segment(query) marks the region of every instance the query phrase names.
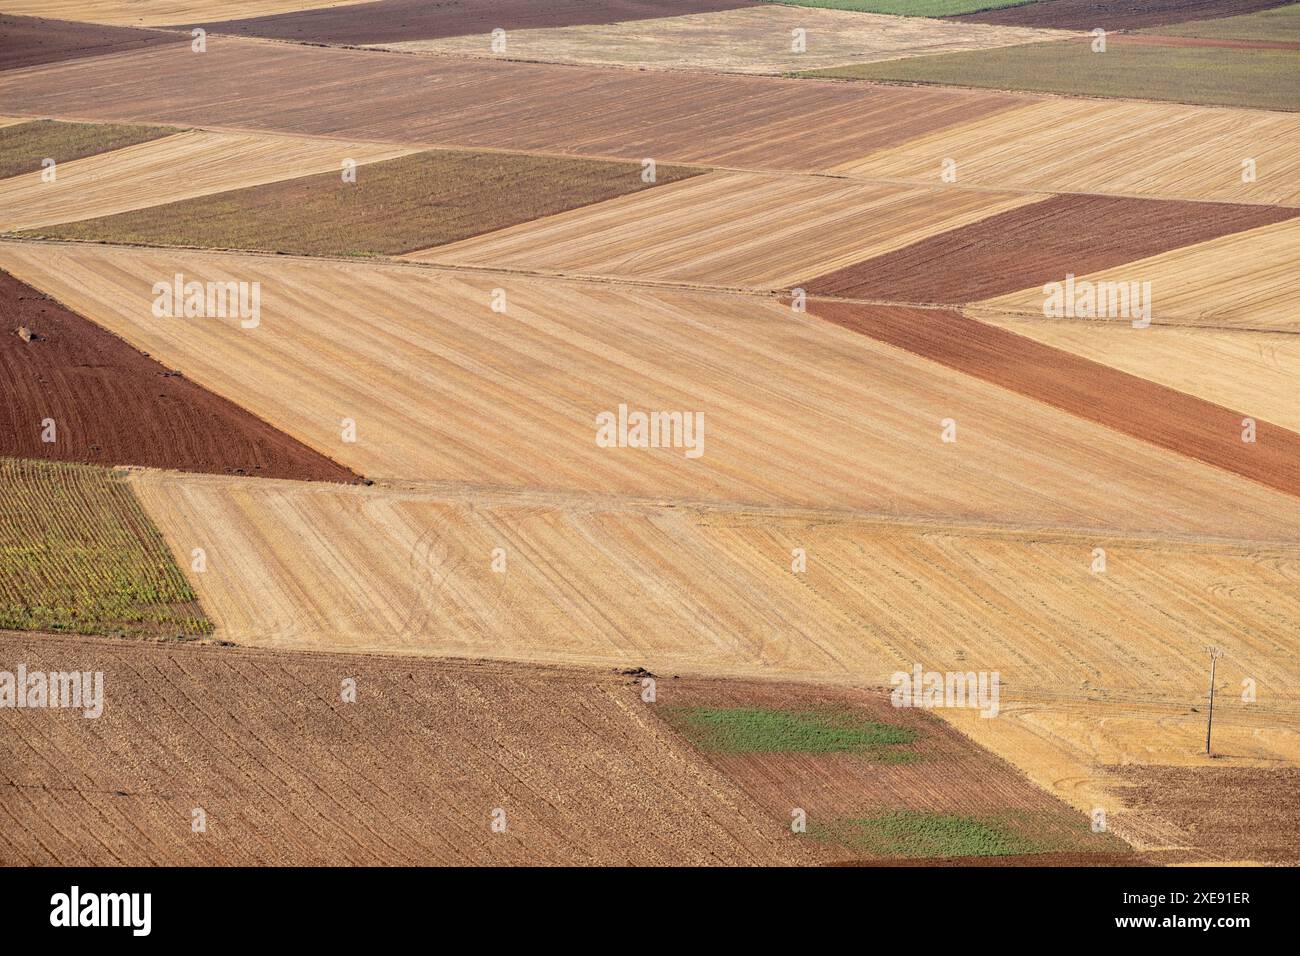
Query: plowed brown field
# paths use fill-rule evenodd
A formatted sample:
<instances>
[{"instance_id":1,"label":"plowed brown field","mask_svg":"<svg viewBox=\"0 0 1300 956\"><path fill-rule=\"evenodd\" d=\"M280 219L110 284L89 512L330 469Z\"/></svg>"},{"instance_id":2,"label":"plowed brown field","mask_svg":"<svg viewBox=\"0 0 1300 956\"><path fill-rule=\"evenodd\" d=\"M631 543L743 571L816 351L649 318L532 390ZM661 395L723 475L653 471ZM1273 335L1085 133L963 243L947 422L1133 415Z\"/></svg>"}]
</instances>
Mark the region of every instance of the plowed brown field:
<instances>
[{"instance_id":1,"label":"plowed brown field","mask_svg":"<svg viewBox=\"0 0 1300 956\"><path fill-rule=\"evenodd\" d=\"M804 80L599 70L555 65L456 60L209 37L207 53L195 57L186 46L0 74L0 100L6 110L84 118L142 118L200 126L329 135L417 144L537 150L589 156L771 169L821 170L933 131L1026 102L1025 97L995 92L901 89Z\"/></svg>"},{"instance_id":2,"label":"plowed brown field","mask_svg":"<svg viewBox=\"0 0 1300 956\"><path fill-rule=\"evenodd\" d=\"M337 481L357 480L353 473L131 347L125 342L0 270L0 307L5 325L0 330L0 378L6 397L0 411L0 455L78 461L102 464L135 464L184 470ZM42 441L44 419L54 418L56 442ZM17 333L21 327L34 334L28 342Z\"/></svg>"},{"instance_id":3,"label":"plowed brown field","mask_svg":"<svg viewBox=\"0 0 1300 956\"><path fill-rule=\"evenodd\" d=\"M324 43L356 45L478 34L488 37L494 29L501 28L511 32L533 28L623 22L753 6L758 0L527 0L380 0L358 8L321 2L311 4L311 9L269 16L250 15L244 18L203 24L216 33Z\"/></svg>"},{"instance_id":4,"label":"plowed brown field","mask_svg":"<svg viewBox=\"0 0 1300 956\"><path fill-rule=\"evenodd\" d=\"M822 300L809 304L811 313L874 338L1152 444L1242 476L1279 491L1300 497L1300 472L1294 466L1300 458L1300 434L1259 419L1256 443L1243 442L1244 414L1072 354L954 312L889 306L867 306Z\"/></svg>"},{"instance_id":5,"label":"plowed brown field","mask_svg":"<svg viewBox=\"0 0 1300 956\"><path fill-rule=\"evenodd\" d=\"M1 709L0 719L0 865L445 864L787 864L817 860L807 846L658 722L631 679L611 674L508 666L137 644L0 634L0 668L103 671L104 714L94 721L68 711ZM341 701L343 680L355 680L355 704ZM196 808L206 813L206 833L191 827ZM504 811L505 832L490 828L497 809Z\"/></svg>"},{"instance_id":6,"label":"plowed brown field","mask_svg":"<svg viewBox=\"0 0 1300 956\"><path fill-rule=\"evenodd\" d=\"M950 19L966 22L1089 30L1100 27L1109 30L1130 29L1237 15L1284 5L1292 0L1039 0L1021 5L956 16Z\"/></svg>"},{"instance_id":7,"label":"plowed brown field","mask_svg":"<svg viewBox=\"0 0 1300 956\"><path fill-rule=\"evenodd\" d=\"M142 30L31 17L0 14L0 70L17 69L34 65L117 53L165 44L188 42L190 37L166 31Z\"/></svg>"},{"instance_id":8,"label":"plowed brown field","mask_svg":"<svg viewBox=\"0 0 1300 956\"><path fill-rule=\"evenodd\" d=\"M908 246L847 267L804 283L810 294L899 302L961 304L1066 279L1066 274L1085 275L1214 238L1300 216L1300 209L1075 195L1058 196L925 238ZM1134 267L1133 280L1146 278Z\"/></svg>"}]
</instances>

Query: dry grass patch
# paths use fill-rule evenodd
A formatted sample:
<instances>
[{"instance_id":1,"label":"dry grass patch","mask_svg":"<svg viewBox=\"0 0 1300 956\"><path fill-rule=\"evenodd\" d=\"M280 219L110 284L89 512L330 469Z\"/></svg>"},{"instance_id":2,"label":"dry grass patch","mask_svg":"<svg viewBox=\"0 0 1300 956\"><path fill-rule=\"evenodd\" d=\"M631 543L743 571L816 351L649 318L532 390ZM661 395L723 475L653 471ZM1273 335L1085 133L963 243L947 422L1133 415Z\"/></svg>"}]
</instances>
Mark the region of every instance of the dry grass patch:
<instances>
[{"instance_id":1,"label":"dry grass patch","mask_svg":"<svg viewBox=\"0 0 1300 956\"><path fill-rule=\"evenodd\" d=\"M63 173L63 164L85 157L116 150L170 136L177 132L173 128L129 125L76 123L46 120L5 119L0 125L0 180L29 173L38 173L32 180L35 188L53 185L41 182L39 175L44 160L51 157L58 165L55 175Z\"/></svg>"},{"instance_id":2,"label":"dry grass patch","mask_svg":"<svg viewBox=\"0 0 1300 956\"><path fill-rule=\"evenodd\" d=\"M391 255L457 240L647 188L641 165L537 156L451 151L431 151L372 164L358 170L355 183L344 182L337 172L324 173L38 230L44 236L152 245L175 245L260 250L305 255ZM697 170L661 165L656 170L659 185L695 175Z\"/></svg>"}]
</instances>

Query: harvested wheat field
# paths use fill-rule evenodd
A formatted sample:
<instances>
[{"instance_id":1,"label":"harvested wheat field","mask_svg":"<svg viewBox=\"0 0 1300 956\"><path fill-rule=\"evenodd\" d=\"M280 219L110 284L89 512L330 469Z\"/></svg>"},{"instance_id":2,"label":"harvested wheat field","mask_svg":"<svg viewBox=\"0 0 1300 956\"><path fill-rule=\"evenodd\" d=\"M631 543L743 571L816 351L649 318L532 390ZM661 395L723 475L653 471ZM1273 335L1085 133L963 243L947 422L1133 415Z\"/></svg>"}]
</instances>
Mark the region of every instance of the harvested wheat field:
<instances>
[{"instance_id":1,"label":"harvested wheat field","mask_svg":"<svg viewBox=\"0 0 1300 956\"><path fill-rule=\"evenodd\" d=\"M15 178L0 182L0 231L15 231L101 216L267 182L331 170L341 177L344 159L362 164L403 155L413 150L390 145L190 130L122 149L59 165L55 182L42 182L39 177Z\"/></svg>"},{"instance_id":2,"label":"harvested wheat field","mask_svg":"<svg viewBox=\"0 0 1300 956\"><path fill-rule=\"evenodd\" d=\"M0 455L117 465L131 464L190 471L335 481L357 481L353 473L261 421L236 404L215 395L27 285L0 270L0 306L6 325L0 331L0 377L7 397L0 411Z\"/></svg>"},{"instance_id":3,"label":"harvested wheat field","mask_svg":"<svg viewBox=\"0 0 1300 956\"><path fill-rule=\"evenodd\" d=\"M1261 419L1250 442L1244 438L1247 412L1227 408L1022 336L1011 330L976 321L957 312L819 301L810 306L814 315L1128 435L1300 498L1300 473L1291 466L1300 455L1300 434ZM1133 416L1135 406L1143 409L1143 416Z\"/></svg>"},{"instance_id":4,"label":"harvested wheat field","mask_svg":"<svg viewBox=\"0 0 1300 956\"><path fill-rule=\"evenodd\" d=\"M433 3L423 0L376 0L357 10L348 5L315 4L309 9L269 16L254 16L211 23L208 29L217 33L319 43L356 45L400 42L469 35L489 35L498 27L512 33L539 28L626 22L755 6L760 0L538 0L443 0Z\"/></svg>"},{"instance_id":5,"label":"harvested wheat field","mask_svg":"<svg viewBox=\"0 0 1300 956\"><path fill-rule=\"evenodd\" d=\"M617 199L451 245L413 253L406 258L424 262L517 269L551 274L617 276L679 283L767 289L787 288L807 276L850 264L1034 201L1032 194L947 190L931 187L867 184L838 179L718 172L663 189Z\"/></svg>"},{"instance_id":6,"label":"harvested wheat field","mask_svg":"<svg viewBox=\"0 0 1300 956\"><path fill-rule=\"evenodd\" d=\"M1122 30L1244 14L1284 5L1289 0L1039 0L1032 2L959 15L955 19L966 22L1089 30L1093 29Z\"/></svg>"},{"instance_id":7,"label":"harvested wheat field","mask_svg":"<svg viewBox=\"0 0 1300 956\"><path fill-rule=\"evenodd\" d=\"M998 326L1009 332L1223 406L1263 419L1294 432L1300 432L1300 406L1295 397L1295 382L1300 379L1300 340L1293 334L1160 326L1136 330L1128 324L1036 318L980 313L981 321Z\"/></svg>"},{"instance_id":8,"label":"harvested wheat field","mask_svg":"<svg viewBox=\"0 0 1300 956\"><path fill-rule=\"evenodd\" d=\"M17 69L34 65L131 51L163 44L188 42L188 37L171 32L135 29L4 14L0 14L0 70Z\"/></svg>"},{"instance_id":9,"label":"harvested wheat field","mask_svg":"<svg viewBox=\"0 0 1300 956\"><path fill-rule=\"evenodd\" d=\"M1059 33L1029 29L964 25L939 20L875 15L830 9L800 8L766 4L719 12L591 25L508 31L505 52L494 53L489 32L436 40L417 39L380 44L384 48L413 52L473 57L498 56L523 60L646 69L700 70L763 74L973 50L1059 38ZM793 50L792 34L803 29L803 50Z\"/></svg>"},{"instance_id":10,"label":"harvested wheat field","mask_svg":"<svg viewBox=\"0 0 1300 956\"><path fill-rule=\"evenodd\" d=\"M102 672L105 702L99 719L0 708L1 863L8 865L465 865L469 864L744 865L818 862L818 855L659 722L630 679L613 674L532 667L309 654L288 655L239 649L0 635L0 664L38 669L69 667ZM344 680L355 680L355 704L339 702ZM193 809L206 814L206 833L192 831ZM494 812L505 822L505 832L493 832Z\"/></svg>"},{"instance_id":11,"label":"harvested wheat field","mask_svg":"<svg viewBox=\"0 0 1300 956\"><path fill-rule=\"evenodd\" d=\"M155 527L143 511L122 475L102 468L59 462L40 462L0 457L0 628L183 639L207 633L212 628Z\"/></svg>"},{"instance_id":12,"label":"harvested wheat field","mask_svg":"<svg viewBox=\"0 0 1300 956\"><path fill-rule=\"evenodd\" d=\"M846 175L938 183L947 158L956 162L956 185L1267 204L1300 205L1300 154L1293 148L1300 136L1300 115L1160 104L1046 99L1021 108L912 139L907 143L836 167ZM1243 176L1245 159L1254 160L1254 182Z\"/></svg>"},{"instance_id":13,"label":"harvested wheat field","mask_svg":"<svg viewBox=\"0 0 1300 956\"><path fill-rule=\"evenodd\" d=\"M298 177L36 230L33 234L59 238L150 245L176 245L337 256L396 254L445 243L645 189L641 165L533 155L435 150L368 164L348 182L336 171ZM700 172L682 167L656 166L656 184L664 185Z\"/></svg>"},{"instance_id":14,"label":"harvested wheat field","mask_svg":"<svg viewBox=\"0 0 1300 956\"><path fill-rule=\"evenodd\" d=\"M1292 219L1181 248L1097 273L1077 276L1076 281L1150 282L1152 324L1258 331L1294 332L1300 325L1297 321L1300 296L1294 280L1295 264L1300 253L1300 220ZM973 311L979 315L986 311L1043 317L1044 291L1038 286L983 301Z\"/></svg>"},{"instance_id":15,"label":"harvested wheat field","mask_svg":"<svg viewBox=\"0 0 1300 956\"><path fill-rule=\"evenodd\" d=\"M189 18L212 14L215 4L202 0L4 0L5 12L20 15L42 16L66 20L125 26L159 26L183 22ZM351 3L362 3L366 0L220 0L220 15L262 16L317 7L333 7Z\"/></svg>"},{"instance_id":16,"label":"harvested wheat field","mask_svg":"<svg viewBox=\"0 0 1300 956\"><path fill-rule=\"evenodd\" d=\"M6 119L0 126L0 181L24 174L35 173L30 179L42 185L53 185L41 182L41 174L45 171L47 158L60 164L153 141L172 135L176 131L165 127L130 125L72 123L46 120Z\"/></svg>"},{"instance_id":17,"label":"harvested wheat field","mask_svg":"<svg viewBox=\"0 0 1300 956\"><path fill-rule=\"evenodd\" d=\"M904 353L767 299L445 272L424 267L30 243L0 245L0 265L204 386L368 478L463 483L483 486L855 510L971 521L1274 538L1300 526L1296 499ZM189 281L261 283L260 325L243 329L238 318L159 321L152 313L151 283L179 272ZM681 427L655 447L602 447L597 441L598 416L620 407L682 411ZM946 417L962 422L960 443L942 441ZM498 289L504 289L506 312L493 311ZM1235 501L1232 515L1217 508L1225 494ZM1149 488L1156 482L1163 493L1153 504Z\"/></svg>"},{"instance_id":18,"label":"harvested wheat field","mask_svg":"<svg viewBox=\"0 0 1300 956\"><path fill-rule=\"evenodd\" d=\"M1105 532L1047 532L886 521L817 512L631 501L615 497L496 493L477 489L354 487L134 471L131 484L176 554L206 549L208 571L190 576L220 636L240 644L647 667L655 671L812 678L877 686L919 661L928 669L1000 670L1008 696L1146 693L1152 699L1194 702L1202 691L1199 622L1212 622L1225 651L1219 674L1228 682L1252 675L1270 695L1288 695L1298 667L1286 637L1300 616L1295 586L1300 556L1293 545L1136 538ZM795 547L805 551L807 572L792 572Z\"/></svg>"},{"instance_id":19,"label":"harvested wheat field","mask_svg":"<svg viewBox=\"0 0 1300 956\"><path fill-rule=\"evenodd\" d=\"M995 92L874 88L790 79L603 70L554 65L462 60L247 41L209 36L207 52L196 58L187 47L0 73L0 100L7 110L106 120L140 120L259 131L333 136L421 145L544 151L583 156L763 169L822 170L937 130L1025 103L1025 97Z\"/></svg>"},{"instance_id":20,"label":"harvested wheat field","mask_svg":"<svg viewBox=\"0 0 1300 956\"><path fill-rule=\"evenodd\" d=\"M879 301L961 304L1064 280L1067 274L1084 275L1246 230L1294 218L1300 210L1287 208L1062 194L945 231L803 283L810 294Z\"/></svg>"}]
</instances>

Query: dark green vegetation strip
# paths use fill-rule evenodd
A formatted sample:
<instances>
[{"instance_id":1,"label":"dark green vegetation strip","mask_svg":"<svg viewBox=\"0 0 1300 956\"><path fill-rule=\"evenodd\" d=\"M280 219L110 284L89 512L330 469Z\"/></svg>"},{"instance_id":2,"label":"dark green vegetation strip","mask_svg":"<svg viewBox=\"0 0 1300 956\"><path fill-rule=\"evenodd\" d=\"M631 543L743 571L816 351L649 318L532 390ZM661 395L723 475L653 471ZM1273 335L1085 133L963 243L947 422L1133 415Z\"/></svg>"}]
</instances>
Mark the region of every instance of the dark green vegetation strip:
<instances>
[{"instance_id":1,"label":"dark green vegetation strip","mask_svg":"<svg viewBox=\"0 0 1300 956\"><path fill-rule=\"evenodd\" d=\"M0 458L0 628L127 636L187 638L208 633L213 629L158 531L142 509L124 478L109 469L79 464Z\"/></svg>"},{"instance_id":2,"label":"dark green vegetation strip","mask_svg":"<svg viewBox=\"0 0 1300 956\"><path fill-rule=\"evenodd\" d=\"M789 5L897 15L938 17L972 13L1027 4L1033 0L765 0L765 2Z\"/></svg>"},{"instance_id":3,"label":"dark green vegetation strip","mask_svg":"<svg viewBox=\"0 0 1300 956\"><path fill-rule=\"evenodd\" d=\"M150 245L179 245L314 255L392 255L440 245L649 188L642 180L642 164L478 152L437 150L357 167L355 183L344 182L339 171L309 176L33 231L30 235ZM701 170L660 165L655 172L658 185L697 175Z\"/></svg>"},{"instance_id":4,"label":"dark green vegetation strip","mask_svg":"<svg viewBox=\"0 0 1300 956\"><path fill-rule=\"evenodd\" d=\"M1294 111L1300 108L1300 51L1111 44L1105 53L1093 53L1089 42L1072 40L914 58L813 71L803 76L911 82L1083 95L1175 101L1193 104L1235 106Z\"/></svg>"},{"instance_id":5,"label":"dark green vegetation strip","mask_svg":"<svg viewBox=\"0 0 1300 956\"><path fill-rule=\"evenodd\" d=\"M1106 853L1123 852L1127 847L1110 833L1092 833L1088 823L1076 814L1020 811L1006 811L989 817L907 810L894 810L872 817L839 819L825 824L810 820L807 833L812 839L848 847L871 858L926 858L1012 856L1062 852Z\"/></svg>"},{"instance_id":6,"label":"dark green vegetation strip","mask_svg":"<svg viewBox=\"0 0 1300 956\"><path fill-rule=\"evenodd\" d=\"M689 707L665 709L665 717L696 746L704 750L726 753L858 753L888 762L910 762L919 758L915 751L895 749L914 741L918 736L915 730L866 719L850 710L830 708L802 711L761 708L724 708Z\"/></svg>"},{"instance_id":7,"label":"dark green vegetation strip","mask_svg":"<svg viewBox=\"0 0 1300 956\"><path fill-rule=\"evenodd\" d=\"M1244 15L1165 26L1149 28L1141 32L1153 34L1200 38L1263 41L1300 42L1300 2L1273 9Z\"/></svg>"},{"instance_id":8,"label":"dark green vegetation strip","mask_svg":"<svg viewBox=\"0 0 1300 956\"><path fill-rule=\"evenodd\" d=\"M0 179L43 170L42 161L48 157L61 164L80 158L153 140L180 132L174 128L135 125L75 123L50 120L37 120L0 128Z\"/></svg>"}]
</instances>

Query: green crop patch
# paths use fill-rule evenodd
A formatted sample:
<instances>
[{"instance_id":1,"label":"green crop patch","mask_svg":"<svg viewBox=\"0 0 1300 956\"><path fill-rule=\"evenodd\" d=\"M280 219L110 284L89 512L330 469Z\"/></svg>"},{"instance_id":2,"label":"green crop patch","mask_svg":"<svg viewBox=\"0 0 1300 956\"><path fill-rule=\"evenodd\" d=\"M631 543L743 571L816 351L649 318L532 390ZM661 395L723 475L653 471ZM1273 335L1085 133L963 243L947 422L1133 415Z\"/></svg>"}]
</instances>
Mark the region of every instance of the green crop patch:
<instances>
[{"instance_id":1,"label":"green crop patch","mask_svg":"<svg viewBox=\"0 0 1300 956\"><path fill-rule=\"evenodd\" d=\"M299 255L367 256L400 254L441 245L689 177L703 170L659 165L652 184L643 181L643 164L439 149L357 167L355 182L347 182L336 172L301 177L32 231L28 234L46 237L163 246L173 245L274 252Z\"/></svg>"},{"instance_id":2,"label":"green crop patch","mask_svg":"<svg viewBox=\"0 0 1300 956\"><path fill-rule=\"evenodd\" d=\"M179 130L171 128L135 125L76 123L50 120L38 120L0 128L0 179L42 171L44 159L53 159L58 165L96 154L124 148L175 134Z\"/></svg>"},{"instance_id":3,"label":"green crop patch","mask_svg":"<svg viewBox=\"0 0 1300 956\"><path fill-rule=\"evenodd\" d=\"M0 628L124 636L189 638L209 633L212 628L161 536L122 477L109 469L72 463L0 458Z\"/></svg>"},{"instance_id":4,"label":"green crop patch","mask_svg":"<svg viewBox=\"0 0 1300 956\"><path fill-rule=\"evenodd\" d=\"M703 750L726 753L799 753L816 754L849 753L862 754L884 762L904 763L920 759L913 750L898 749L915 741L919 735L912 729L867 719L847 709L786 710L763 708L726 708L689 707L666 709L665 715L693 744Z\"/></svg>"},{"instance_id":5,"label":"green crop patch","mask_svg":"<svg viewBox=\"0 0 1300 956\"><path fill-rule=\"evenodd\" d=\"M1232 106L1294 111L1300 108L1300 52L1291 50L1125 44L1121 37L1103 52L1094 52L1089 41L1069 40L921 57L811 71L800 76L904 82L1169 101L1201 105Z\"/></svg>"},{"instance_id":6,"label":"green crop patch","mask_svg":"<svg viewBox=\"0 0 1300 956\"><path fill-rule=\"evenodd\" d=\"M1017 832L1016 828L997 818L977 818L964 815L910 811L893 811L879 816L838 820L828 824L810 823L807 832L815 840L843 845L872 857L896 857L929 858L1021 855L1048 852L1055 848L1046 842L1030 838Z\"/></svg>"},{"instance_id":7,"label":"green crop patch","mask_svg":"<svg viewBox=\"0 0 1300 956\"><path fill-rule=\"evenodd\" d=\"M1148 28L1139 32L1150 34L1220 40L1233 40L1267 42L1300 42L1300 2L1289 5L1242 15Z\"/></svg>"},{"instance_id":8,"label":"green crop patch","mask_svg":"<svg viewBox=\"0 0 1300 956\"><path fill-rule=\"evenodd\" d=\"M764 0L770 3L851 11L909 16L939 17L973 13L1002 8L1025 5L1034 0Z\"/></svg>"}]
</instances>

